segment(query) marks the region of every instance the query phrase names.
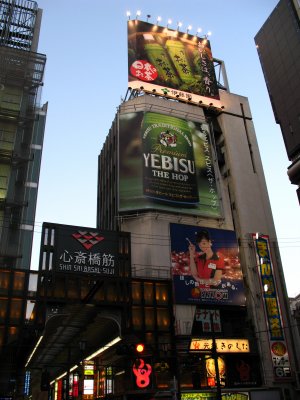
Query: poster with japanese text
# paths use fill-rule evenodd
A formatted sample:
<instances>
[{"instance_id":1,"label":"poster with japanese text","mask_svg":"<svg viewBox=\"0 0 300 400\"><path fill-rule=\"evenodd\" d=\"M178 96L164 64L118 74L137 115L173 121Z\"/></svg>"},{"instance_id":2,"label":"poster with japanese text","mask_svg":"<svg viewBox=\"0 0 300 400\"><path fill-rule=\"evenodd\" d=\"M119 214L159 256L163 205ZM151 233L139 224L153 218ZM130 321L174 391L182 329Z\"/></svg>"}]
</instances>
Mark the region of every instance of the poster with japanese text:
<instances>
[{"instance_id":1,"label":"poster with japanese text","mask_svg":"<svg viewBox=\"0 0 300 400\"><path fill-rule=\"evenodd\" d=\"M107 276L118 276L118 236L116 232L99 230L99 229L57 224L54 228L54 246L53 269L58 272L91 274Z\"/></svg>"},{"instance_id":2,"label":"poster with japanese text","mask_svg":"<svg viewBox=\"0 0 300 400\"><path fill-rule=\"evenodd\" d=\"M159 95L197 102L204 98L215 99L219 99L218 89L210 44L206 37L200 38L196 36L144 22L138 20L128 21L128 85L133 88L138 88L143 87L144 90L153 91Z\"/></svg>"},{"instance_id":3,"label":"poster with japanese text","mask_svg":"<svg viewBox=\"0 0 300 400\"><path fill-rule=\"evenodd\" d=\"M213 150L209 123L201 123L154 112L134 112L119 115L119 212L149 209L196 215L203 215L218 218L221 214L221 208L215 174Z\"/></svg>"},{"instance_id":4,"label":"poster with japanese text","mask_svg":"<svg viewBox=\"0 0 300 400\"><path fill-rule=\"evenodd\" d=\"M245 294L237 240L234 231L196 226L177 224L170 224L171 252L171 269L174 287L175 302L181 304L232 305L245 306Z\"/></svg>"}]
</instances>

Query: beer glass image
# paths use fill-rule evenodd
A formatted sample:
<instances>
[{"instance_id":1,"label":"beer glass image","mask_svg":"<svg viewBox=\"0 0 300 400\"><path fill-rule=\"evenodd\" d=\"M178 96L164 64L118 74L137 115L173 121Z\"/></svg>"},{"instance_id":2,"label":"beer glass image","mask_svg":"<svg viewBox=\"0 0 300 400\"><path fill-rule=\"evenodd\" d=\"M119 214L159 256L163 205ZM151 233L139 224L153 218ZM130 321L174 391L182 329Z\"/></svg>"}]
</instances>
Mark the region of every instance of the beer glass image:
<instances>
[{"instance_id":1,"label":"beer glass image","mask_svg":"<svg viewBox=\"0 0 300 400\"><path fill-rule=\"evenodd\" d=\"M199 202L199 198L197 182L197 173L195 163L192 135L187 121L179 118L152 112L145 112L141 127L142 143L143 185L143 191L144 195L154 200L183 205L197 205Z\"/></svg>"}]
</instances>

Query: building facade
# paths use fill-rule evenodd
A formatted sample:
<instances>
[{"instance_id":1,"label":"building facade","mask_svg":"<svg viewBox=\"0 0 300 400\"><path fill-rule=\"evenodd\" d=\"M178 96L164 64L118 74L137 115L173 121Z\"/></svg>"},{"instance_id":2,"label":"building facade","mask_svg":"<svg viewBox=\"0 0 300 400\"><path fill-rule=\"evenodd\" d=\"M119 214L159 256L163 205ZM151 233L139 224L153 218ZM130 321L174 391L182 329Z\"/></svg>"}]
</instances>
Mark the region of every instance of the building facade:
<instances>
[{"instance_id":1,"label":"building facade","mask_svg":"<svg viewBox=\"0 0 300 400\"><path fill-rule=\"evenodd\" d=\"M231 93L224 83L216 82L210 69L211 51L205 38L193 47L196 39L165 30L137 21L128 23L129 49L129 98L121 104L99 157L98 192L98 227L131 232L131 269L133 277L154 280L166 279L172 281L174 322L174 341L170 344L175 351L176 369L172 371L180 398L230 397L232 393L243 398L297 398L299 388L295 377L299 367L294 356L295 345L292 333L289 308L272 215L250 108L247 98ZM147 308L145 304L133 323L133 330L143 326L143 340L147 338ZM207 250L200 245L204 230L206 241L213 244L215 261L207 264L202 261ZM226 263L221 275L215 272L222 268L218 250L225 255ZM192 78L197 72L204 85L195 87ZM213 372L208 368L210 358L215 359ZM236 342L225 349L227 341L234 338ZM172 392L174 388L170 383L165 387ZM196 61L201 64L200 72L195 66ZM231 353L232 346L236 347L237 352ZM185 60L182 51L185 45ZM194 151L190 151L190 141Z\"/></svg>"},{"instance_id":2,"label":"building facade","mask_svg":"<svg viewBox=\"0 0 300 400\"><path fill-rule=\"evenodd\" d=\"M279 369L269 348L274 343L270 338L270 325L273 318L278 320L269 307L275 299L283 319L282 326L290 327L290 317L276 237L249 105L245 97L220 90L220 100L225 109L221 112L205 107L201 107L182 102L175 102L147 94L129 100L121 105L99 158L99 194L98 220L101 227L131 232L132 275L143 280L159 281L165 278L173 283L174 344L178 370L175 375L181 398L208 398L216 388L215 375L207 373L207 364L212 351L191 351L191 339L195 340L196 346L202 346L196 339L212 339L213 335L218 339L247 339L251 350L246 354L230 354L229 349L223 356L227 373L226 378L221 374L219 391L230 398L229 392L247 398L293 398L295 375L285 376L290 374L286 368L289 362L292 369L297 370L296 362L283 357ZM174 212L152 199L143 210L138 204L140 199L134 194L131 206L124 202L126 208L125 213L120 212L122 198L137 183L133 180L122 187L125 164L120 160L127 150L131 152L127 159L128 164L134 163L137 143L133 139L127 142L133 127L122 128L134 114L144 117L149 113L168 116L204 124L210 121L213 137L213 156L210 160L213 166L217 186L218 200L222 206L221 216L205 215L210 213L203 204L203 214L175 208ZM204 229L214 232L235 232L239 250L238 254L244 284L240 298L228 302L222 299L222 295L230 297L230 293L214 290L198 290L189 270L188 245L184 243L186 234L193 241L192 233ZM257 231L258 238L269 237L273 272L264 273L266 262L257 257L253 235ZM139 326L144 326L143 318L148 314L145 305L142 314L134 321ZM288 346L291 350L294 346L290 330L286 328L285 333L290 342ZM186 294L186 285L191 285L195 292L194 297ZM277 282L276 286L265 288L269 273L273 284ZM176 243L176 235L181 235L182 246ZM243 377L242 365L248 371ZM166 389L173 391L170 383ZM145 326L144 338L148 332Z\"/></svg>"},{"instance_id":3,"label":"building facade","mask_svg":"<svg viewBox=\"0 0 300 400\"><path fill-rule=\"evenodd\" d=\"M297 186L298 199L300 199L300 121L299 117L300 91L300 79L299 75L300 67L300 5L298 0L280 0L271 14L255 37L255 42L257 47L258 53L274 113L275 119L280 126L286 149L287 154L291 164L288 168L288 175L292 184Z\"/></svg>"},{"instance_id":4,"label":"building facade","mask_svg":"<svg viewBox=\"0 0 300 400\"><path fill-rule=\"evenodd\" d=\"M37 53L37 46L42 13L35 1L21 1L0 0L0 7L0 194L0 283L1 302L0 321L0 394L7 395L15 391L18 380L18 357L22 357L22 339L24 335L28 295L31 279L29 274L37 194L47 105L40 105L40 97L46 59L45 55Z\"/></svg>"}]
</instances>

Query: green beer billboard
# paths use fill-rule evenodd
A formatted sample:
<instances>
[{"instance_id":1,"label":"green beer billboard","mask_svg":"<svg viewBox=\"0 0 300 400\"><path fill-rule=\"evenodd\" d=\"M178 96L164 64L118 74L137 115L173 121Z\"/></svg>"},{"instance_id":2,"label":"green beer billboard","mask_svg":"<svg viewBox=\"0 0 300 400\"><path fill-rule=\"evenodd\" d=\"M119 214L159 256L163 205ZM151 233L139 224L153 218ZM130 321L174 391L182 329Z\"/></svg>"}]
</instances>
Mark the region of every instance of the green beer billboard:
<instances>
[{"instance_id":1,"label":"green beer billboard","mask_svg":"<svg viewBox=\"0 0 300 400\"><path fill-rule=\"evenodd\" d=\"M202 38L166 28L162 27L138 20L128 21L128 77L129 87L136 88L143 88L143 90L155 93L168 97L197 102L206 98L219 100L218 88L210 44L207 38Z\"/></svg>"},{"instance_id":2,"label":"green beer billboard","mask_svg":"<svg viewBox=\"0 0 300 400\"><path fill-rule=\"evenodd\" d=\"M209 124L205 122L201 123L155 112L141 112L119 114L119 212L124 212L147 209L206 216L217 217L221 216L221 210L214 170L210 129Z\"/></svg>"}]
</instances>

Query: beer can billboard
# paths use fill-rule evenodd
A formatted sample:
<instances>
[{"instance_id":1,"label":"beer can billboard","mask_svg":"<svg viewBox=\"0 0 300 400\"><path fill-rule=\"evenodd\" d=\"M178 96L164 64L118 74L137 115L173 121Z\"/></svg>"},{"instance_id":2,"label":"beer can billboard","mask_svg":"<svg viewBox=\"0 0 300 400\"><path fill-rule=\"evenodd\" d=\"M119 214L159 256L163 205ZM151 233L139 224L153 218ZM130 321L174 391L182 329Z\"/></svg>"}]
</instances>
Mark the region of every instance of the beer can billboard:
<instances>
[{"instance_id":1,"label":"beer can billboard","mask_svg":"<svg viewBox=\"0 0 300 400\"><path fill-rule=\"evenodd\" d=\"M216 106L219 106L219 95L212 54L209 41L205 38L201 38L174 30L162 27L138 20L128 21L128 86L137 89L142 87L144 90L168 97L195 102L203 101L207 98L216 100Z\"/></svg>"},{"instance_id":2,"label":"beer can billboard","mask_svg":"<svg viewBox=\"0 0 300 400\"><path fill-rule=\"evenodd\" d=\"M136 113L119 114L119 212L148 209L196 215L205 215L213 217L219 217L221 212L213 161L213 154L209 124L205 122L201 123L154 112L134 112Z\"/></svg>"},{"instance_id":3,"label":"beer can billboard","mask_svg":"<svg viewBox=\"0 0 300 400\"><path fill-rule=\"evenodd\" d=\"M238 245L235 232L230 230L203 227L171 223L170 226L171 250L171 267L174 289L175 302L179 304L214 305L230 305L245 306L245 294L242 271L240 262Z\"/></svg>"}]
</instances>

